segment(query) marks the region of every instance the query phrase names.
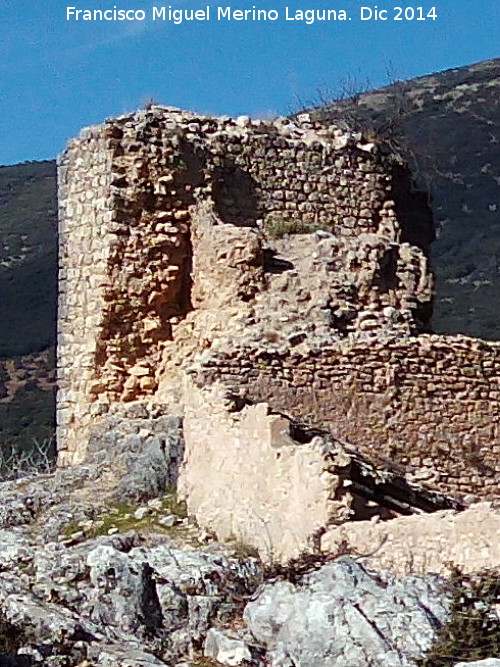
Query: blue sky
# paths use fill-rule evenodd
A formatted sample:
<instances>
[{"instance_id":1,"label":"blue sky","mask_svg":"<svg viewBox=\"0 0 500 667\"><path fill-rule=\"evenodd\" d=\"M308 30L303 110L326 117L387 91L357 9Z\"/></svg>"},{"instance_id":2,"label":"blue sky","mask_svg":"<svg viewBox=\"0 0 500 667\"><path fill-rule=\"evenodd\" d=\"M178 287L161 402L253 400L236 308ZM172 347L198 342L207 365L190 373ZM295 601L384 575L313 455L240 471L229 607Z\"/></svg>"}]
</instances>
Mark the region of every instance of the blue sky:
<instances>
[{"instance_id":1,"label":"blue sky","mask_svg":"<svg viewBox=\"0 0 500 667\"><path fill-rule=\"evenodd\" d=\"M297 9L345 9L352 21L304 23L284 20L287 0L223 1L172 0L164 6L182 9L204 8L209 1L214 13L216 7L276 9L281 17L275 22L231 22L214 20L178 25L151 21L152 6L163 6L151 0L0 0L0 164L11 164L22 160L54 158L83 126L102 122L107 117L131 111L152 97L160 103L215 114L263 116L288 113L297 108L297 98L306 102L316 97L316 90L335 92L346 77L370 81L373 86L386 84L388 68L404 79L500 56L500 0L419 0L415 2L392 0L289 0L290 15ZM436 8L437 21L359 21L359 7L368 6L391 10L395 5ZM67 22L66 7L82 9L145 9L146 22Z\"/></svg>"}]
</instances>

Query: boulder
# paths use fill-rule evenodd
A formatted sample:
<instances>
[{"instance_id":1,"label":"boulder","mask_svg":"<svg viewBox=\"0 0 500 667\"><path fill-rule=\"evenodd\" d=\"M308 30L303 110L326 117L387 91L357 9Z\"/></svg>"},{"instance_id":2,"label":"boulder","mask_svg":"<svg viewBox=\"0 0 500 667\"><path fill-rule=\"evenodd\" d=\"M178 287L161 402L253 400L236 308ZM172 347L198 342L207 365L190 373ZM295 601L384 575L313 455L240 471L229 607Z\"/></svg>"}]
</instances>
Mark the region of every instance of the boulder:
<instances>
[{"instance_id":1,"label":"boulder","mask_svg":"<svg viewBox=\"0 0 500 667\"><path fill-rule=\"evenodd\" d=\"M230 636L212 627L208 632L206 637L204 653L207 657L214 659L215 661L224 665L233 666L241 665L251 661L252 657L250 650L242 639Z\"/></svg>"},{"instance_id":2,"label":"boulder","mask_svg":"<svg viewBox=\"0 0 500 667\"><path fill-rule=\"evenodd\" d=\"M431 647L438 628L449 616L450 601L443 589L443 580L437 577L403 577L398 579L388 574L371 574L350 557L343 557L308 574L297 584L283 581L267 584L258 597L246 606L244 618L254 638L267 649L271 667L291 667L296 664L305 667L409 667Z\"/></svg>"},{"instance_id":3,"label":"boulder","mask_svg":"<svg viewBox=\"0 0 500 667\"><path fill-rule=\"evenodd\" d=\"M164 667L169 664L164 662L153 655L144 651L127 647L112 645L102 646L100 645L91 649L89 656L94 660L93 664L97 667Z\"/></svg>"}]
</instances>

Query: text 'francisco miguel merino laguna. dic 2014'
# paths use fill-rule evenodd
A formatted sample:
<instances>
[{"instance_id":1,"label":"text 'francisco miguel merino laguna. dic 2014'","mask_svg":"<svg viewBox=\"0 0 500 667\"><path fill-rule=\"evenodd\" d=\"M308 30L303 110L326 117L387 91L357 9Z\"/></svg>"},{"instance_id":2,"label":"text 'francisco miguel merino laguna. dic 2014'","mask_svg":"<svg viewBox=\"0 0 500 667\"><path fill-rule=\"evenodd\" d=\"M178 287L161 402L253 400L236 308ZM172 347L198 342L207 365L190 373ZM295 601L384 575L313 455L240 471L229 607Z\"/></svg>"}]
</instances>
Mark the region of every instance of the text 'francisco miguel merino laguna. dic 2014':
<instances>
[{"instance_id":1,"label":"text 'francisco miguel merino laguna. dic 2014'","mask_svg":"<svg viewBox=\"0 0 500 667\"><path fill-rule=\"evenodd\" d=\"M342 9L294 9L287 7L276 9L258 9L254 6L247 9L234 8L230 6L207 6L196 9L179 9L168 6L153 6L149 10L139 9L120 9L115 6L110 9L81 9L70 6L66 7L66 21L143 21L148 20L169 22L177 25L184 22L223 21L245 21L249 22L270 21L300 21L309 25L319 21L349 21L355 19L363 21L414 21L437 20L436 8L417 6L394 7L390 9L380 9L376 6L363 6L354 11Z\"/></svg>"}]
</instances>

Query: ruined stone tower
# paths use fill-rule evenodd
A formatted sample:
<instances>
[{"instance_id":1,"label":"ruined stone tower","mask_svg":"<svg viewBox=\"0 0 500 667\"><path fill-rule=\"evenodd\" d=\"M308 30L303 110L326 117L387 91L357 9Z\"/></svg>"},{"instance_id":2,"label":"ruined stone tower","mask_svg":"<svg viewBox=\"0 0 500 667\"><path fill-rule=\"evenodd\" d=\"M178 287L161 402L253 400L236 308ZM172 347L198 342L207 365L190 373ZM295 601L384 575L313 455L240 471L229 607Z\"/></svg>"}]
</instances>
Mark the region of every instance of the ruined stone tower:
<instances>
[{"instance_id":1,"label":"ruined stone tower","mask_svg":"<svg viewBox=\"0 0 500 667\"><path fill-rule=\"evenodd\" d=\"M426 197L413 189L408 171L381 146L356 134L313 125L305 114L296 123L284 118L270 123L198 116L172 109L155 107L84 130L61 157L59 167L60 241L58 449L62 466L83 460L91 433L113 414L125 414L131 405L185 416L186 455L180 483L192 511L223 533L251 534L257 526L248 516L257 478L265 481L267 471L286 481L276 497L264 498L259 517L268 512L267 524L279 523L280 501L294 495L299 516L305 503L300 491L306 478L319 528L346 504L338 474L325 479L325 469L346 465L314 436L299 438L283 414L343 444L375 466L437 493L493 495L498 481L499 345L466 338L435 336L429 333L433 289L427 258L434 231ZM311 535L311 514L304 514L303 528L289 539L298 543Z\"/></svg>"}]
</instances>

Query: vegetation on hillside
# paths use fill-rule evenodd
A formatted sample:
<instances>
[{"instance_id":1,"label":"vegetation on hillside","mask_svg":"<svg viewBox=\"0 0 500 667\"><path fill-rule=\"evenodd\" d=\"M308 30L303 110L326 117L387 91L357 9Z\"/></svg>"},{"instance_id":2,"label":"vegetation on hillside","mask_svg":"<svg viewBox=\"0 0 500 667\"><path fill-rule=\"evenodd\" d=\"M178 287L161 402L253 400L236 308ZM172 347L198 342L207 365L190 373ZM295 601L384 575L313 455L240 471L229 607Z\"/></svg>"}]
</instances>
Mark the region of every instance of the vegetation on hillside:
<instances>
[{"instance_id":1,"label":"vegetation on hillside","mask_svg":"<svg viewBox=\"0 0 500 667\"><path fill-rule=\"evenodd\" d=\"M500 655L500 625L499 618L500 590L500 574L495 571L484 571L471 575L462 574L456 567L448 584L452 598L450 619L441 628L433 646L427 655L417 663L419 667L446 667L455 665L459 661L466 662L480 660Z\"/></svg>"},{"instance_id":2,"label":"vegetation on hillside","mask_svg":"<svg viewBox=\"0 0 500 667\"><path fill-rule=\"evenodd\" d=\"M55 172L55 162L28 163L0 168L0 304L2 316L0 320L0 359L37 352L55 344L55 330L57 279L57 206Z\"/></svg>"},{"instance_id":3,"label":"vegetation on hillside","mask_svg":"<svg viewBox=\"0 0 500 667\"><path fill-rule=\"evenodd\" d=\"M34 447L34 443L53 439L55 427L54 411L55 401L54 390L49 387L41 388L36 381L22 382L12 400L6 400L8 375L5 364L10 360L16 360L16 366L22 366L24 358L48 348L55 348L57 277L57 207L55 161L31 162L0 168L0 400L0 441L0 448L5 452L12 448L27 452ZM40 368L40 375L46 374L46 368Z\"/></svg>"}]
</instances>

